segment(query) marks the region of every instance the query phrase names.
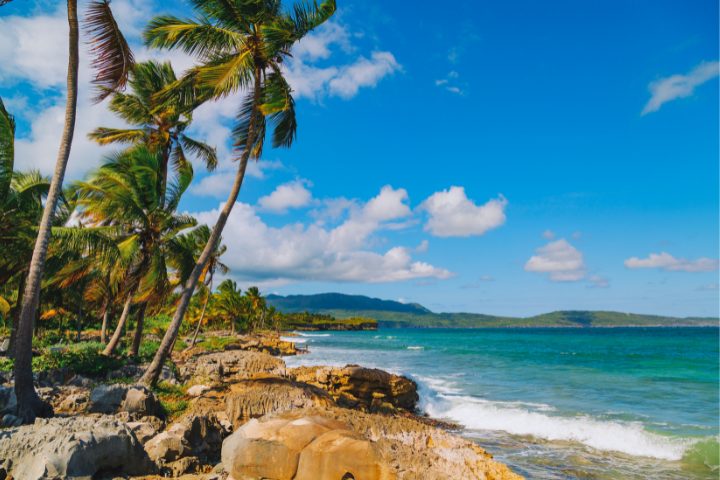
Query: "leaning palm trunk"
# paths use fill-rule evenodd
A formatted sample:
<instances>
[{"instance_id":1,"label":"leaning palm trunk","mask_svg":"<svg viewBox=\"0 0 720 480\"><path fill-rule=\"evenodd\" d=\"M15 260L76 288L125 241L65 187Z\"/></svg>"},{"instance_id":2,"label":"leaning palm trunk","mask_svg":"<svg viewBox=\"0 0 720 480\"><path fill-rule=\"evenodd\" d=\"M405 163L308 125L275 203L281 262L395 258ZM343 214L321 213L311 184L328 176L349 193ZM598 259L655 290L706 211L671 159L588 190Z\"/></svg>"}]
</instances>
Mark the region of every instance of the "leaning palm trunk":
<instances>
[{"instance_id":1,"label":"leaning palm trunk","mask_svg":"<svg viewBox=\"0 0 720 480\"><path fill-rule=\"evenodd\" d=\"M108 356L113 354L120 340L124 328L129 316L132 303L133 294L131 291L127 297L119 320L113 335L103 351L102 354Z\"/></svg>"},{"instance_id":2,"label":"leaning palm trunk","mask_svg":"<svg viewBox=\"0 0 720 480\"><path fill-rule=\"evenodd\" d=\"M199 320L194 333L190 344L186 350L188 350L195 346L197 339L206 311L212 291L212 274L211 272L208 284L208 292L205 299Z\"/></svg>"},{"instance_id":3,"label":"leaning palm trunk","mask_svg":"<svg viewBox=\"0 0 720 480\"><path fill-rule=\"evenodd\" d=\"M142 337L144 321L145 313L147 307L147 303L143 303L139 308L137 315L137 322L131 349L129 353L129 357L138 357L139 349Z\"/></svg>"},{"instance_id":4,"label":"leaning palm trunk","mask_svg":"<svg viewBox=\"0 0 720 480\"><path fill-rule=\"evenodd\" d=\"M256 68L254 74L254 96L252 110L245 147L242 153L234 182L231 190L206 245L183 288L177 308L172 320L164 336L160 346L150 365L140 380L143 385L154 386L159 378L163 365L174 344L182 322L186 313L198 282L220 240L221 235L230 214L237 199L243 182L252 147L255 143L257 134L257 119L260 114L259 108L261 100L261 69Z\"/></svg>"},{"instance_id":5,"label":"leaning palm trunk","mask_svg":"<svg viewBox=\"0 0 720 480\"><path fill-rule=\"evenodd\" d=\"M107 333L110 315L110 308L109 301L106 301L103 314L101 330L101 343L105 344L107 341Z\"/></svg>"},{"instance_id":6,"label":"leaning palm trunk","mask_svg":"<svg viewBox=\"0 0 720 480\"><path fill-rule=\"evenodd\" d=\"M55 168L45 205L29 269L26 287L24 291L16 341L14 373L18 416L26 423L32 423L37 416L47 416L52 414L52 408L38 397L33 384L32 365L32 342L33 326L39 302L40 289L51 232L51 223L59 198L72 143L76 116L78 81L79 49L79 38L77 10L77 0L67 0L69 31L69 56L67 80L67 98L64 128Z\"/></svg>"}]
</instances>

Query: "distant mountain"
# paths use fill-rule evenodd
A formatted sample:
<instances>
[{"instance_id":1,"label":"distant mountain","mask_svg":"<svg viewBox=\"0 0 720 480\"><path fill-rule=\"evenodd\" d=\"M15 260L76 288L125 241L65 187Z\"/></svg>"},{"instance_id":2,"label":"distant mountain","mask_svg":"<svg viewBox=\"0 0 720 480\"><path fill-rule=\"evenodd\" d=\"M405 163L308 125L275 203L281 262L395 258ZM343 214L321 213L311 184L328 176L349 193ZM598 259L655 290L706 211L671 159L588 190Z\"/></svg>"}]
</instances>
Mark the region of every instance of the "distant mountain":
<instances>
[{"instance_id":1,"label":"distant mountain","mask_svg":"<svg viewBox=\"0 0 720 480\"><path fill-rule=\"evenodd\" d=\"M349 295L337 293L323 293L311 295L292 295L286 296L270 295L266 298L269 304L284 312L299 312L306 311L331 315L337 318L363 317L376 319L380 327L389 328L411 327L426 328L480 328L503 327L607 327L630 326L718 326L720 320L716 318L692 317L683 318L605 311L558 311L526 318L508 317L471 313L436 313L418 304L409 304L357 295Z\"/></svg>"},{"instance_id":2,"label":"distant mountain","mask_svg":"<svg viewBox=\"0 0 720 480\"><path fill-rule=\"evenodd\" d=\"M323 293L310 295L296 295L282 296L271 294L266 297L268 303L280 310L288 312L309 311L313 312L323 310L354 310L359 311L366 310L420 314L432 313L431 311L419 304L407 304L390 300L385 300L359 295L351 295L336 293Z\"/></svg>"}]
</instances>

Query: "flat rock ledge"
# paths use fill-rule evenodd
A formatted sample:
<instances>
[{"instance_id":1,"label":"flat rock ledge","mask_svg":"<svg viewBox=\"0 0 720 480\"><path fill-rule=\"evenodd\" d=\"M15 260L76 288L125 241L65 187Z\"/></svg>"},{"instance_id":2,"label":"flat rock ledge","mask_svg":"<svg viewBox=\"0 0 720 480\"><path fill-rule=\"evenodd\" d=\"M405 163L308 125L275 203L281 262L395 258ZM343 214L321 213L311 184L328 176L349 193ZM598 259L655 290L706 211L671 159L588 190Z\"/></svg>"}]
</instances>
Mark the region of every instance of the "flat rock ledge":
<instances>
[{"instance_id":1,"label":"flat rock ledge","mask_svg":"<svg viewBox=\"0 0 720 480\"><path fill-rule=\"evenodd\" d=\"M127 425L110 416L77 416L65 418L39 419L32 425L0 430L0 478L9 478L27 480L40 480L60 478L90 478L96 475L114 473L118 474L139 475L152 472L155 468L142 446Z\"/></svg>"}]
</instances>

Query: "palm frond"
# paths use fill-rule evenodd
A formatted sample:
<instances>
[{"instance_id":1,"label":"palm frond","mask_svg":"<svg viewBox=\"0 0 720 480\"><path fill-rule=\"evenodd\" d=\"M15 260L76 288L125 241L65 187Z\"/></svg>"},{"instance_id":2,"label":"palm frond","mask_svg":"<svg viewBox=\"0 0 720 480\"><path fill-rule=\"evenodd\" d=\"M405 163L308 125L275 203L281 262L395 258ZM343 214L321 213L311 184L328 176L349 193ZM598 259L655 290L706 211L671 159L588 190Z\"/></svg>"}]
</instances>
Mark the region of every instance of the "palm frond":
<instances>
[{"instance_id":1,"label":"palm frond","mask_svg":"<svg viewBox=\"0 0 720 480\"><path fill-rule=\"evenodd\" d=\"M267 78L263 90L263 103L260 107L260 110L263 115L268 116L270 121L273 126L273 132L272 143L273 147L289 147L292 143L296 135L297 125L295 111L295 104L292 94L291 88L279 70L273 71Z\"/></svg>"},{"instance_id":2,"label":"palm frond","mask_svg":"<svg viewBox=\"0 0 720 480\"><path fill-rule=\"evenodd\" d=\"M121 89L125 86L129 73L133 69L134 59L129 46L116 22L111 9L109 0L92 0L87 8L85 31L90 37L91 51L94 57L92 65L96 72L93 82L98 88L99 92L95 99L99 103L113 92Z\"/></svg>"},{"instance_id":3,"label":"palm frond","mask_svg":"<svg viewBox=\"0 0 720 480\"><path fill-rule=\"evenodd\" d=\"M215 170L218 162L216 149L202 142L193 139L185 135L181 135L179 139L182 146L187 152L196 157L204 163L209 171Z\"/></svg>"},{"instance_id":4,"label":"palm frond","mask_svg":"<svg viewBox=\"0 0 720 480\"><path fill-rule=\"evenodd\" d=\"M239 49L243 43L243 36L232 30L213 25L204 19L197 21L167 15L155 17L151 20L143 34L145 42L149 47L173 49L171 48L179 48L189 54L204 57L214 53L231 51Z\"/></svg>"},{"instance_id":5,"label":"palm frond","mask_svg":"<svg viewBox=\"0 0 720 480\"><path fill-rule=\"evenodd\" d=\"M146 132L141 129L118 129L102 127L101 126L88 134L88 138L96 142L101 145L105 145L113 143L136 143L145 140L147 136Z\"/></svg>"}]
</instances>

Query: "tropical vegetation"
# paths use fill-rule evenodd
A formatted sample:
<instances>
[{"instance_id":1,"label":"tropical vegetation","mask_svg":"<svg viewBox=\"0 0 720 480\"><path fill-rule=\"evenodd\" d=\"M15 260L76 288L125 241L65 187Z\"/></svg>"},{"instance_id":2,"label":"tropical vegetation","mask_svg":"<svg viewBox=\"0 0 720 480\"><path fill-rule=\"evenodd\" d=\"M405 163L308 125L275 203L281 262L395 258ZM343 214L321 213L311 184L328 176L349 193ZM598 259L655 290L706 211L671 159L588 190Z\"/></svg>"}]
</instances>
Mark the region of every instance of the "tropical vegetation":
<instances>
[{"instance_id":1,"label":"tropical vegetation","mask_svg":"<svg viewBox=\"0 0 720 480\"><path fill-rule=\"evenodd\" d=\"M123 363L151 361L141 381L154 386L171 351L193 346L203 328L222 328L234 331L281 328L283 318L253 286L244 291L228 277L231 273L223 261L222 231L240 192L248 162L260 158L268 136L272 148L291 147L296 135L295 103L282 66L296 42L334 15L335 0L283 6L280 0L190 0L197 15L194 20L162 15L151 20L143 34L149 48L179 49L197 58L197 65L178 78L170 63L137 62L115 19L108 0L93 0L79 13L77 0L67 0L69 54L65 121L54 174L48 179L36 171L15 171L15 122L0 99L0 242L7 255L0 256L0 332L7 336L0 370L13 369L19 416L25 423L53 413L49 405L40 400L34 386L34 373L65 367L93 375ZM238 96L238 114L231 138L237 169L232 188L215 226L199 225L196 219L178 209L183 196L194 179L193 160L212 170L218 163L216 149L190 134L194 110L204 103L232 95ZM79 90L85 88L78 76L81 23L89 39L96 102L108 99L107 107L127 125L126 129L98 126L89 136L95 142L116 148L85 179L67 184L64 180L73 140ZM0 7L13 8L9 0L0 0ZM177 337L182 334L191 336L189 343ZM215 288L214 281L218 275L225 277Z\"/></svg>"}]
</instances>

